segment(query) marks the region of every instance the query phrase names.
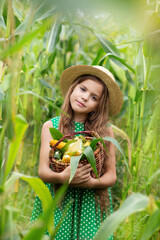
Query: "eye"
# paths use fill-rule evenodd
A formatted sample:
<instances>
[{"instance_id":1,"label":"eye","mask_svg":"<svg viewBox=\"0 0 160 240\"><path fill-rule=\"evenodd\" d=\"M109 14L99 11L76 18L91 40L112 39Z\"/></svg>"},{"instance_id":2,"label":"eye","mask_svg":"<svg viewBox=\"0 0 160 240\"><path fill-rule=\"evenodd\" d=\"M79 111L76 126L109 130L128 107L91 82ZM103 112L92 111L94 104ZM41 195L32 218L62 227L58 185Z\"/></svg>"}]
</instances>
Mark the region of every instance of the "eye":
<instances>
[{"instance_id":1,"label":"eye","mask_svg":"<svg viewBox=\"0 0 160 240\"><path fill-rule=\"evenodd\" d=\"M85 91L85 88L84 87L80 87L81 91Z\"/></svg>"},{"instance_id":2,"label":"eye","mask_svg":"<svg viewBox=\"0 0 160 240\"><path fill-rule=\"evenodd\" d=\"M94 96L92 96L92 99L95 101L97 101L97 98Z\"/></svg>"}]
</instances>

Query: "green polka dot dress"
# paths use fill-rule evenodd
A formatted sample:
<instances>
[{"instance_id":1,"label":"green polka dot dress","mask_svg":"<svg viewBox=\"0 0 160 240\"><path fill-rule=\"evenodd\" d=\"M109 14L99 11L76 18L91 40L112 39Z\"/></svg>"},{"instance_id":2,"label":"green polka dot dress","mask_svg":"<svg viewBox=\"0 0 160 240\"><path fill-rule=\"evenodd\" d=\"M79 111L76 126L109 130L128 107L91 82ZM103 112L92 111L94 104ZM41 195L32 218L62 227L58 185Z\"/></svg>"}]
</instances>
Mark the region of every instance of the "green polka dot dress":
<instances>
[{"instance_id":1,"label":"green polka dot dress","mask_svg":"<svg viewBox=\"0 0 160 240\"><path fill-rule=\"evenodd\" d=\"M67 214L58 231L55 238L57 240L90 240L94 239L94 237L99 228L101 223L101 219L100 206L96 209L95 194L95 189L72 188L70 186L67 190L66 194L62 203L62 207L56 209L54 217L54 223L56 227L61 218L63 211L65 207L72 199L74 200L70 206L68 210ZM40 199L36 196L31 218L31 224L42 214L42 207ZM75 132L82 131L84 130L84 124L82 123L75 122ZM113 209L111 195L110 188L108 189L109 195L110 206L108 208L108 212L112 213ZM59 117L54 117L56 118L51 119L52 123L53 123L53 127L58 129ZM52 187L50 183L46 183L46 185L49 189L53 198L54 198L54 192ZM103 221L106 217L106 214L103 214ZM112 234L108 240L112 240L113 238ZM49 235L48 231L46 231L45 235Z\"/></svg>"}]
</instances>

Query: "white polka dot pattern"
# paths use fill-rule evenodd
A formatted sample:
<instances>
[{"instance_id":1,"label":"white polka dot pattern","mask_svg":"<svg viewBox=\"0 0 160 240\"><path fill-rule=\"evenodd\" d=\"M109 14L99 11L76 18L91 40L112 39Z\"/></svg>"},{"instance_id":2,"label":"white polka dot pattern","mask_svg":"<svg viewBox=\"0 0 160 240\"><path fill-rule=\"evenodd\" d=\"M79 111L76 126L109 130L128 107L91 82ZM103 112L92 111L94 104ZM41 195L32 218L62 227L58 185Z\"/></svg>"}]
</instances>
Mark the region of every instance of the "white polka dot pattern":
<instances>
[{"instance_id":1,"label":"white polka dot pattern","mask_svg":"<svg viewBox=\"0 0 160 240\"><path fill-rule=\"evenodd\" d=\"M73 188L69 187L62 203L62 207L57 207L54 216L54 223L56 227L60 220L63 212L63 210L70 200L73 199L73 202L69 208L65 218L60 227L56 235L55 240L89 240L93 239L101 224L101 220L100 205L96 209L95 194L95 190L93 189ZM42 213L42 207L40 199L36 196L31 218L31 222L34 222ZM82 131L84 130L84 124L82 123L75 122L75 132ZM112 201L110 188L108 188L110 206L108 208L108 212L112 214L113 210ZM59 117L54 117L56 118L51 119L54 127L58 129ZM54 189L50 183L46 183L46 185L49 189L51 193L54 199ZM112 234L108 240L113 240L113 236ZM105 213L103 215L103 221L106 217ZM46 231L45 235L49 235L48 231Z\"/></svg>"}]
</instances>

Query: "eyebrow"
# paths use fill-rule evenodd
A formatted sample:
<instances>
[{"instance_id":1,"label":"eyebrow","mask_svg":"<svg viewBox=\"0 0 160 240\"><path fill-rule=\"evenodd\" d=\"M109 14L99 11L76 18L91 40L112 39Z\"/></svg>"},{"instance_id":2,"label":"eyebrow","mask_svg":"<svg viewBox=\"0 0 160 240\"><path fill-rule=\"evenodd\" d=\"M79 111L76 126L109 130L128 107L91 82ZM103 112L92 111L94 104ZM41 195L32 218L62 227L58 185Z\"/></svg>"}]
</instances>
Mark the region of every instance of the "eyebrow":
<instances>
[{"instance_id":1,"label":"eyebrow","mask_svg":"<svg viewBox=\"0 0 160 240\"><path fill-rule=\"evenodd\" d=\"M95 97L99 98L101 97L96 94L97 93L92 93L92 95L97 96ZM84 85L82 84L84 83L79 83L87 90L89 89Z\"/></svg>"}]
</instances>

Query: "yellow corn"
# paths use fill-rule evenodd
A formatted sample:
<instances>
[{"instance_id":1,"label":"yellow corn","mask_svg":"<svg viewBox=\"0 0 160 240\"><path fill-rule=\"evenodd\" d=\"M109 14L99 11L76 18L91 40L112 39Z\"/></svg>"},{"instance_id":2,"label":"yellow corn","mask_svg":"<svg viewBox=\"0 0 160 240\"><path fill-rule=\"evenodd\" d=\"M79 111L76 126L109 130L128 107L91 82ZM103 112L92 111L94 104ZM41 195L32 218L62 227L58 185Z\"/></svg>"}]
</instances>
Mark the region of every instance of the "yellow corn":
<instances>
[{"instance_id":1,"label":"yellow corn","mask_svg":"<svg viewBox=\"0 0 160 240\"><path fill-rule=\"evenodd\" d=\"M71 156L67 155L64 155L62 159L62 162L66 163L70 163Z\"/></svg>"},{"instance_id":2,"label":"yellow corn","mask_svg":"<svg viewBox=\"0 0 160 240\"><path fill-rule=\"evenodd\" d=\"M78 156L82 154L82 150L78 150L75 155L76 156Z\"/></svg>"},{"instance_id":3,"label":"yellow corn","mask_svg":"<svg viewBox=\"0 0 160 240\"><path fill-rule=\"evenodd\" d=\"M84 145L84 147L91 145L90 144L90 142L88 140Z\"/></svg>"},{"instance_id":4,"label":"yellow corn","mask_svg":"<svg viewBox=\"0 0 160 240\"><path fill-rule=\"evenodd\" d=\"M59 149L63 148L66 144L67 143L61 142L55 147L58 149ZM59 140L55 140L53 138L50 142L50 146L53 147L58 141Z\"/></svg>"}]
</instances>

